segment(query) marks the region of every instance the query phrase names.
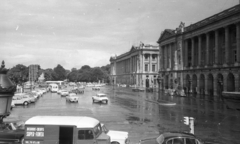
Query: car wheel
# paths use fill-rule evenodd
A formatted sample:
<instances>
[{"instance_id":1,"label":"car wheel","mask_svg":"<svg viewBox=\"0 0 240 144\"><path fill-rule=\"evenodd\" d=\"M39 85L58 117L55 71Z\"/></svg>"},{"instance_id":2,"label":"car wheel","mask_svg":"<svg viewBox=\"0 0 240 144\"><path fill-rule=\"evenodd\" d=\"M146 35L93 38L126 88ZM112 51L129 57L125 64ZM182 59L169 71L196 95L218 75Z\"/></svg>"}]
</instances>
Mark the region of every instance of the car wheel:
<instances>
[{"instance_id":1,"label":"car wheel","mask_svg":"<svg viewBox=\"0 0 240 144\"><path fill-rule=\"evenodd\" d=\"M111 142L111 144L121 144L118 142Z\"/></svg>"},{"instance_id":2,"label":"car wheel","mask_svg":"<svg viewBox=\"0 0 240 144\"><path fill-rule=\"evenodd\" d=\"M29 103L25 101L23 104L23 105L27 106L28 104Z\"/></svg>"},{"instance_id":3,"label":"car wheel","mask_svg":"<svg viewBox=\"0 0 240 144\"><path fill-rule=\"evenodd\" d=\"M20 141L20 144L24 144L24 137L22 137Z\"/></svg>"},{"instance_id":4,"label":"car wheel","mask_svg":"<svg viewBox=\"0 0 240 144\"><path fill-rule=\"evenodd\" d=\"M106 99L105 103L107 104L108 102Z\"/></svg>"}]
</instances>

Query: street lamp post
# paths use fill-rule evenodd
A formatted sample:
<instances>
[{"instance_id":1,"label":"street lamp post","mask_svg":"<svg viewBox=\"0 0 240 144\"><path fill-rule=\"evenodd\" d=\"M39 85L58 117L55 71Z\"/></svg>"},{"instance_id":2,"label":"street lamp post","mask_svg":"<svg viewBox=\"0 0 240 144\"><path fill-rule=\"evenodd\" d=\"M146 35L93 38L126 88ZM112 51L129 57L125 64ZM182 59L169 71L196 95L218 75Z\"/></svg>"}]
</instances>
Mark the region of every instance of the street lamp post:
<instances>
[{"instance_id":1,"label":"street lamp post","mask_svg":"<svg viewBox=\"0 0 240 144\"><path fill-rule=\"evenodd\" d=\"M157 78L159 93L160 91L160 89L161 79L159 75Z\"/></svg>"},{"instance_id":2,"label":"street lamp post","mask_svg":"<svg viewBox=\"0 0 240 144\"><path fill-rule=\"evenodd\" d=\"M0 125L1 127L3 122L3 118L4 118L10 115L10 111L12 99L13 96L15 91L16 91L16 87L12 82L7 76L8 69L5 68L5 65L3 60L2 63L0 70Z\"/></svg>"},{"instance_id":3,"label":"street lamp post","mask_svg":"<svg viewBox=\"0 0 240 144\"><path fill-rule=\"evenodd\" d=\"M219 77L218 82L220 90L220 93L219 93L221 100L223 100L222 96L223 86L223 82Z\"/></svg>"}]
</instances>

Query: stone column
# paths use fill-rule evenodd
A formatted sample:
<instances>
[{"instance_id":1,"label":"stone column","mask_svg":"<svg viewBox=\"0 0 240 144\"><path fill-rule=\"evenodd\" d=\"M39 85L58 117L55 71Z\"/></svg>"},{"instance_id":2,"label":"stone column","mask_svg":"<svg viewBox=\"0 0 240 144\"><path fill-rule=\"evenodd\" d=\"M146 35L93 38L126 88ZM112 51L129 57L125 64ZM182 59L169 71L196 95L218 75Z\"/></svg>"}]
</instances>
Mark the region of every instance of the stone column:
<instances>
[{"instance_id":1,"label":"stone column","mask_svg":"<svg viewBox=\"0 0 240 144\"><path fill-rule=\"evenodd\" d=\"M210 38L209 33L206 33L206 60L205 64L207 64L204 66L208 66L209 64L209 38L210 40L209 36Z\"/></svg>"},{"instance_id":2,"label":"stone column","mask_svg":"<svg viewBox=\"0 0 240 144\"><path fill-rule=\"evenodd\" d=\"M237 62L239 66L240 64L240 23L239 21L236 25L236 38L237 48L236 46L237 54Z\"/></svg>"},{"instance_id":3,"label":"stone column","mask_svg":"<svg viewBox=\"0 0 240 144\"><path fill-rule=\"evenodd\" d=\"M192 60L191 58L192 62L191 67L194 67L195 65L194 52L195 51L194 44L194 38L191 38L191 50L192 48L191 54Z\"/></svg>"},{"instance_id":4,"label":"stone column","mask_svg":"<svg viewBox=\"0 0 240 144\"><path fill-rule=\"evenodd\" d=\"M188 40L186 40L184 41L185 45L184 43L185 56L185 67L188 67Z\"/></svg>"},{"instance_id":5,"label":"stone column","mask_svg":"<svg viewBox=\"0 0 240 144\"><path fill-rule=\"evenodd\" d=\"M235 91L239 91L240 90L239 81L239 74L235 74L237 75L234 75L235 79Z\"/></svg>"},{"instance_id":6,"label":"stone column","mask_svg":"<svg viewBox=\"0 0 240 144\"><path fill-rule=\"evenodd\" d=\"M205 74L205 81L204 79L205 85L204 89L205 91L205 95L206 95L210 94L208 92L208 80Z\"/></svg>"},{"instance_id":7,"label":"stone column","mask_svg":"<svg viewBox=\"0 0 240 144\"><path fill-rule=\"evenodd\" d=\"M167 70L168 66L168 45L166 45L165 48L165 70Z\"/></svg>"},{"instance_id":8,"label":"stone column","mask_svg":"<svg viewBox=\"0 0 240 144\"><path fill-rule=\"evenodd\" d=\"M149 54L149 72L152 72L152 54Z\"/></svg>"},{"instance_id":9,"label":"stone column","mask_svg":"<svg viewBox=\"0 0 240 144\"><path fill-rule=\"evenodd\" d=\"M229 27L225 27L225 64L228 64L229 62Z\"/></svg>"},{"instance_id":10,"label":"stone column","mask_svg":"<svg viewBox=\"0 0 240 144\"><path fill-rule=\"evenodd\" d=\"M170 71L172 68L172 62L171 64L172 60L172 44L170 42L169 47L169 60L168 58L169 67Z\"/></svg>"},{"instance_id":11,"label":"stone column","mask_svg":"<svg viewBox=\"0 0 240 144\"><path fill-rule=\"evenodd\" d=\"M215 64L217 64L218 66L219 62L219 34L218 30L215 30Z\"/></svg>"},{"instance_id":12,"label":"stone column","mask_svg":"<svg viewBox=\"0 0 240 144\"><path fill-rule=\"evenodd\" d=\"M201 66L201 52L202 46L201 48L202 45L201 36L202 35L198 36L198 65Z\"/></svg>"},{"instance_id":13,"label":"stone column","mask_svg":"<svg viewBox=\"0 0 240 144\"><path fill-rule=\"evenodd\" d=\"M164 50L165 46L162 46L162 51L161 56L162 64L161 62L162 66L161 66L164 71L165 69L165 62L164 57L165 55Z\"/></svg>"}]
</instances>

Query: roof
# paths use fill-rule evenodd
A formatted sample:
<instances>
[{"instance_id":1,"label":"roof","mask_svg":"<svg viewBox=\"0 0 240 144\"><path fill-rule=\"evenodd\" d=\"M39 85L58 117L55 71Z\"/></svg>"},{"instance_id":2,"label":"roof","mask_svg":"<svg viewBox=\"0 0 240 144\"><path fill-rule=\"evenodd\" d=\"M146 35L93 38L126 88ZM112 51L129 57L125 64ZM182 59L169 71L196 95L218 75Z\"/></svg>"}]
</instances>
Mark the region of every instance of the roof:
<instances>
[{"instance_id":1,"label":"roof","mask_svg":"<svg viewBox=\"0 0 240 144\"><path fill-rule=\"evenodd\" d=\"M83 116L36 116L29 119L25 122L25 125L66 125L77 126L77 128L92 128L99 124L99 120L98 120L94 118Z\"/></svg>"},{"instance_id":2,"label":"roof","mask_svg":"<svg viewBox=\"0 0 240 144\"><path fill-rule=\"evenodd\" d=\"M190 137L195 138L195 136L194 135L190 133L178 132L166 132L162 134L164 137L166 139L174 137Z\"/></svg>"},{"instance_id":3,"label":"roof","mask_svg":"<svg viewBox=\"0 0 240 144\"><path fill-rule=\"evenodd\" d=\"M99 95L105 95L107 94L101 93L96 94Z\"/></svg>"}]
</instances>

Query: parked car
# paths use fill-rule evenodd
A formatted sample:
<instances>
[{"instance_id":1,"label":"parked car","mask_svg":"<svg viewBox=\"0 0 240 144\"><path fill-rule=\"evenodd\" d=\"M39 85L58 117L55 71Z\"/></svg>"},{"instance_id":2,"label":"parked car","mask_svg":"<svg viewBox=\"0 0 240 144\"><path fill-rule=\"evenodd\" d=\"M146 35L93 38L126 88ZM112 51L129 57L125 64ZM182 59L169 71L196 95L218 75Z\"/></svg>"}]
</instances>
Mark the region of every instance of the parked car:
<instances>
[{"instance_id":1,"label":"parked car","mask_svg":"<svg viewBox=\"0 0 240 144\"><path fill-rule=\"evenodd\" d=\"M92 90L100 90L100 87L95 87L97 86L93 87L92 86Z\"/></svg>"},{"instance_id":2,"label":"parked car","mask_svg":"<svg viewBox=\"0 0 240 144\"><path fill-rule=\"evenodd\" d=\"M36 99L40 98L38 97L40 96L36 93L32 92L27 92L28 95L30 95Z\"/></svg>"},{"instance_id":3,"label":"parked car","mask_svg":"<svg viewBox=\"0 0 240 144\"><path fill-rule=\"evenodd\" d=\"M31 103L35 103L36 102L36 98L33 96L28 94L24 94L26 95L23 95L23 98L29 99L30 104Z\"/></svg>"},{"instance_id":4,"label":"parked car","mask_svg":"<svg viewBox=\"0 0 240 144\"><path fill-rule=\"evenodd\" d=\"M5 121L1 124L0 135L0 143L12 143L10 144L16 143L23 144L24 138L24 134L25 132L24 127L24 123L19 123L19 121L7 121L3 120Z\"/></svg>"},{"instance_id":5,"label":"parked car","mask_svg":"<svg viewBox=\"0 0 240 144\"><path fill-rule=\"evenodd\" d=\"M12 99L15 105L25 105L25 106L29 104L30 103L30 99L25 98L22 96L13 96L13 98Z\"/></svg>"},{"instance_id":6,"label":"parked car","mask_svg":"<svg viewBox=\"0 0 240 144\"><path fill-rule=\"evenodd\" d=\"M108 103L108 96L107 98L106 94L100 93L98 95L97 93L94 97L93 95L92 98L93 102L103 102Z\"/></svg>"},{"instance_id":7,"label":"parked car","mask_svg":"<svg viewBox=\"0 0 240 144\"><path fill-rule=\"evenodd\" d=\"M66 97L66 101L73 102L78 102L78 97L75 93L71 93L67 96Z\"/></svg>"},{"instance_id":8,"label":"parked car","mask_svg":"<svg viewBox=\"0 0 240 144\"><path fill-rule=\"evenodd\" d=\"M34 90L35 91L31 91L31 92L36 94L38 97L42 96L42 93L38 91Z\"/></svg>"},{"instance_id":9,"label":"parked car","mask_svg":"<svg viewBox=\"0 0 240 144\"><path fill-rule=\"evenodd\" d=\"M152 138L148 138L140 140L139 143L140 144L203 144L203 143L200 139L196 138L196 136L190 133L180 132L166 132L157 137Z\"/></svg>"},{"instance_id":10,"label":"parked car","mask_svg":"<svg viewBox=\"0 0 240 144\"><path fill-rule=\"evenodd\" d=\"M109 136L110 136L111 143L114 144L129 144L130 140L129 142L128 136L128 132L122 131L120 131L108 130L106 126L102 123L101 122L102 130L103 132Z\"/></svg>"},{"instance_id":11,"label":"parked car","mask_svg":"<svg viewBox=\"0 0 240 144\"><path fill-rule=\"evenodd\" d=\"M69 95L69 92L66 90L62 90L60 93L61 96L65 96Z\"/></svg>"},{"instance_id":12,"label":"parked car","mask_svg":"<svg viewBox=\"0 0 240 144\"><path fill-rule=\"evenodd\" d=\"M58 94L62 93L60 92L64 90L60 89L57 91L57 95Z\"/></svg>"},{"instance_id":13,"label":"parked car","mask_svg":"<svg viewBox=\"0 0 240 144\"><path fill-rule=\"evenodd\" d=\"M11 106L11 110L15 107L15 103L12 99Z\"/></svg>"}]
</instances>

